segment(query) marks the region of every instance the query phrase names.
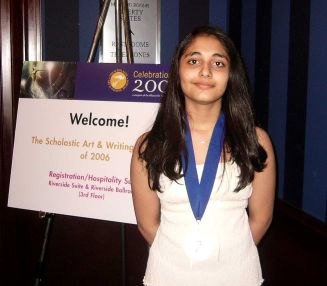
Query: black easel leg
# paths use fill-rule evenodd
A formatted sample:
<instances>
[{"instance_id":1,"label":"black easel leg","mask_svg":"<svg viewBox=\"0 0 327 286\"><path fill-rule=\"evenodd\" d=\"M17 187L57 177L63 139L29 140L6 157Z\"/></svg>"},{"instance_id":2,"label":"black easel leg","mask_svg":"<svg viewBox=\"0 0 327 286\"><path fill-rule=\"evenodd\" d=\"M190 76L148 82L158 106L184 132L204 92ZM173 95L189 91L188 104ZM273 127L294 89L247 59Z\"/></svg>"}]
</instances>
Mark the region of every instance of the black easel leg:
<instances>
[{"instance_id":1,"label":"black easel leg","mask_svg":"<svg viewBox=\"0 0 327 286\"><path fill-rule=\"evenodd\" d=\"M126 286L126 253L125 232L125 225L123 222L121 225L121 248L122 266L122 286Z\"/></svg>"},{"instance_id":2,"label":"black easel leg","mask_svg":"<svg viewBox=\"0 0 327 286\"><path fill-rule=\"evenodd\" d=\"M47 213L45 214L46 222L46 227L45 229L43 242L40 256L38 266L36 275L35 284L33 285L37 286L41 285L44 275L45 261L48 243L52 226L53 224L54 214Z\"/></svg>"}]
</instances>

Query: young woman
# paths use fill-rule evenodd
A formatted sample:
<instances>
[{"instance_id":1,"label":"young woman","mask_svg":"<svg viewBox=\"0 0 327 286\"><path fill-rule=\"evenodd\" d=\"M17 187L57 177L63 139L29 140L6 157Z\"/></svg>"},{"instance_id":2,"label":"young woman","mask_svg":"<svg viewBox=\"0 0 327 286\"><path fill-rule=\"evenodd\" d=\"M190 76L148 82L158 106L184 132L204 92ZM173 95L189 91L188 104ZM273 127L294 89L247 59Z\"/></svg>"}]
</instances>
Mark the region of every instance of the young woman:
<instances>
[{"instance_id":1,"label":"young woman","mask_svg":"<svg viewBox=\"0 0 327 286\"><path fill-rule=\"evenodd\" d=\"M218 28L208 27L199 27L185 37L176 50L171 66L168 86L151 131L141 136L136 143L131 164L132 193L139 230L150 246L150 250L144 282L148 286L257 286L263 283L260 264L256 246L268 229L272 219L275 185L275 163L272 145L266 132L255 126L246 74L240 57L233 43L227 35Z\"/></svg>"}]
</instances>

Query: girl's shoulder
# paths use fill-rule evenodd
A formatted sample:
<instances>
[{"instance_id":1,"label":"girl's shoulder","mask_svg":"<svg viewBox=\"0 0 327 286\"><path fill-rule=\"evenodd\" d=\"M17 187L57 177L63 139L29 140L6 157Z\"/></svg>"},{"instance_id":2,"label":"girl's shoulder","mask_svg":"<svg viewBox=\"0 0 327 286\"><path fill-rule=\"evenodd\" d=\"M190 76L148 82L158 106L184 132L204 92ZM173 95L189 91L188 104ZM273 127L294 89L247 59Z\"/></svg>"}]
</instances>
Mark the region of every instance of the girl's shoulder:
<instances>
[{"instance_id":1,"label":"girl's shoulder","mask_svg":"<svg viewBox=\"0 0 327 286\"><path fill-rule=\"evenodd\" d=\"M267 151L269 151L273 149L272 144L270 137L267 132L263 129L259 127L256 127L256 133L258 140L259 144Z\"/></svg>"},{"instance_id":2,"label":"girl's shoulder","mask_svg":"<svg viewBox=\"0 0 327 286\"><path fill-rule=\"evenodd\" d=\"M139 153L140 147L142 152L146 147L147 143L146 139L148 134L149 134L149 132L145 132L147 133L144 133L138 137L134 145L134 152L135 152Z\"/></svg>"},{"instance_id":3,"label":"girl's shoulder","mask_svg":"<svg viewBox=\"0 0 327 286\"><path fill-rule=\"evenodd\" d=\"M139 170L136 172L138 172L143 169L146 165L143 159L141 154L142 154L146 147L146 139L147 133L144 133L138 137L134 145L133 150L131 161L131 171L134 170Z\"/></svg>"}]
</instances>

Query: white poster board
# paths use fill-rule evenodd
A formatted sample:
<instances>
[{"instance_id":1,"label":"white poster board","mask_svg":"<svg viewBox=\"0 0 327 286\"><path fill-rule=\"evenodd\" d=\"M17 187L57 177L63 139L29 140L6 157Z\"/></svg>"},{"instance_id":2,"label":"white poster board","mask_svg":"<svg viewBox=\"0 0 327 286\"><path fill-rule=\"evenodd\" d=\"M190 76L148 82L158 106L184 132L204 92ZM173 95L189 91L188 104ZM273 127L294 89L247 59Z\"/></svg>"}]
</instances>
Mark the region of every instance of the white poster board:
<instances>
[{"instance_id":1,"label":"white poster board","mask_svg":"<svg viewBox=\"0 0 327 286\"><path fill-rule=\"evenodd\" d=\"M72 86L65 81L60 89L47 88L44 78L55 72L43 72L55 66L53 62L29 62L24 66L22 82L26 87L25 94L32 97L41 94L40 98L20 98L18 110L9 194L8 206L17 208L128 223L136 224L132 200L130 178L130 162L134 143L139 136L151 128L159 106L160 89L166 81L167 69L157 65L142 65L86 64L70 65L69 71L73 71L71 81L76 77L75 95L73 99L55 99L65 96L70 97L73 92ZM113 85L117 75L123 76L118 85ZM91 98L109 98L109 100L80 100L80 98L89 99ZM48 91L35 93L41 88ZM146 91L151 85L151 94ZM43 71L39 75L39 83L37 71ZM46 96L53 99L42 99Z\"/></svg>"}]
</instances>

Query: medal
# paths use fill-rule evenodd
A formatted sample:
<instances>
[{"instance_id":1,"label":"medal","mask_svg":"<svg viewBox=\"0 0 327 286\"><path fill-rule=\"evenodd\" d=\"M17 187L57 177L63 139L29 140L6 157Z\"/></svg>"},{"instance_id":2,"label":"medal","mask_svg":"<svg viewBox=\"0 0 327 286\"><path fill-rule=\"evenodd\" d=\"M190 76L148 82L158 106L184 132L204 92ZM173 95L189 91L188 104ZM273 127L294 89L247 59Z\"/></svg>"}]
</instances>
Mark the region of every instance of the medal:
<instances>
[{"instance_id":1,"label":"medal","mask_svg":"<svg viewBox=\"0 0 327 286\"><path fill-rule=\"evenodd\" d=\"M199 226L198 226L196 231L192 233L186 238L184 246L184 250L186 254L191 260L192 261L201 261L207 259L213 252L213 245L209 238L204 235L201 232Z\"/></svg>"}]
</instances>

